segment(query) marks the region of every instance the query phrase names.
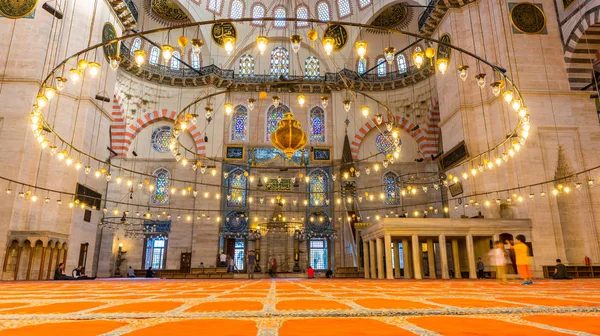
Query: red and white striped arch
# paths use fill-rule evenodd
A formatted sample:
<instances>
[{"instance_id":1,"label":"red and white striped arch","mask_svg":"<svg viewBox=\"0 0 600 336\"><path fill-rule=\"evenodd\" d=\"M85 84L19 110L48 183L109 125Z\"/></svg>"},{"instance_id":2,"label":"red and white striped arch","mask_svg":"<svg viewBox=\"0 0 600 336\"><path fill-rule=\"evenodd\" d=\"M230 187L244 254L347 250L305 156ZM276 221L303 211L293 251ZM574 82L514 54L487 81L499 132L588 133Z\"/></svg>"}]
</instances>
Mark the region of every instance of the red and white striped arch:
<instances>
[{"instance_id":1,"label":"red and white striped arch","mask_svg":"<svg viewBox=\"0 0 600 336\"><path fill-rule=\"evenodd\" d=\"M431 159L431 155L436 155L438 152L439 138L441 133L439 128L440 114L437 100L430 108L426 120L426 126L420 127L416 130L412 131L417 125L399 116L395 116L395 121L397 125L411 135L417 143L419 150L426 159ZM356 133L350 145L353 159L357 160L360 146L366 134L376 126L375 118L372 118L361 127ZM385 115L382 122L387 122L392 121L393 115Z\"/></svg>"}]
</instances>

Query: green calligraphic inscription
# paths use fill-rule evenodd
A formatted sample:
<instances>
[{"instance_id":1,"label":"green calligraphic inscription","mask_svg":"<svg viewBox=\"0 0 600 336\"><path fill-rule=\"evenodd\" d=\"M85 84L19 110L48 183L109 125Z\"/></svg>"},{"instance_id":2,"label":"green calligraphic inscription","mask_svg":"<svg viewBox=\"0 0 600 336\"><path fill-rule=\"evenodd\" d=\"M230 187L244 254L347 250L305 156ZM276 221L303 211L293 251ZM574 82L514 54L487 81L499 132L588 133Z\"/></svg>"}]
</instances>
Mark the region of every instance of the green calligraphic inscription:
<instances>
[{"instance_id":1,"label":"green calligraphic inscription","mask_svg":"<svg viewBox=\"0 0 600 336\"><path fill-rule=\"evenodd\" d=\"M219 46L223 46L223 39L226 37L232 37L237 38L237 32L235 26L230 21L225 23L218 23L213 25L211 29L211 33L213 41Z\"/></svg>"},{"instance_id":2,"label":"green calligraphic inscription","mask_svg":"<svg viewBox=\"0 0 600 336\"><path fill-rule=\"evenodd\" d=\"M113 40L117 38L117 33L115 28L110 22L106 22L103 27L102 32L102 42L107 42ZM109 60L117 55L118 46L118 42L114 42L107 45L103 46L103 51L105 56L107 60Z\"/></svg>"},{"instance_id":3,"label":"green calligraphic inscription","mask_svg":"<svg viewBox=\"0 0 600 336\"><path fill-rule=\"evenodd\" d=\"M345 27L341 25L331 25L324 31L324 37L332 37L335 41L333 50L336 51L343 49L347 43L348 39L348 33Z\"/></svg>"},{"instance_id":4,"label":"green calligraphic inscription","mask_svg":"<svg viewBox=\"0 0 600 336\"><path fill-rule=\"evenodd\" d=\"M444 58L448 60L450 63L452 49L451 48L447 46L442 44L438 44L437 55L438 58ZM440 41L449 44L451 44L451 39L449 35L448 34L444 34L440 39Z\"/></svg>"}]
</instances>

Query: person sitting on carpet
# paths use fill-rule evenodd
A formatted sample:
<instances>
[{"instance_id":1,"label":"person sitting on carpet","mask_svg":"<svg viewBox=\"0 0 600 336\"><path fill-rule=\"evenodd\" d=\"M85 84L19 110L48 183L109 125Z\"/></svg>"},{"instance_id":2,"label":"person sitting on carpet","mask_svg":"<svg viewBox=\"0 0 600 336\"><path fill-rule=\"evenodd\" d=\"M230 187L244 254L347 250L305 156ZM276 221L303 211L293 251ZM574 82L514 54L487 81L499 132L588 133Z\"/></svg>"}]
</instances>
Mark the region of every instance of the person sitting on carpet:
<instances>
[{"instance_id":1,"label":"person sitting on carpet","mask_svg":"<svg viewBox=\"0 0 600 336\"><path fill-rule=\"evenodd\" d=\"M558 280L570 280L573 278L568 277L566 266L562 264L561 259L556 259L557 266L556 264L553 277L553 279Z\"/></svg>"},{"instance_id":2,"label":"person sitting on carpet","mask_svg":"<svg viewBox=\"0 0 600 336\"><path fill-rule=\"evenodd\" d=\"M152 267L149 267L147 270L146 274L146 278L154 278L154 272L152 271Z\"/></svg>"},{"instance_id":3,"label":"person sitting on carpet","mask_svg":"<svg viewBox=\"0 0 600 336\"><path fill-rule=\"evenodd\" d=\"M135 271L131 268L133 267L129 266L127 273L128 278L136 278L136 276Z\"/></svg>"},{"instance_id":4,"label":"person sitting on carpet","mask_svg":"<svg viewBox=\"0 0 600 336\"><path fill-rule=\"evenodd\" d=\"M64 264L62 263L60 263L54 273L54 280L73 280L74 278L66 275L64 272Z\"/></svg>"},{"instance_id":5,"label":"person sitting on carpet","mask_svg":"<svg viewBox=\"0 0 600 336\"><path fill-rule=\"evenodd\" d=\"M329 268L326 272L326 278L333 278L333 271L330 269Z\"/></svg>"},{"instance_id":6,"label":"person sitting on carpet","mask_svg":"<svg viewBox=\"0 0 600 336\"><path fill-rule=\"evenodd\" d=\"M276 258L273 258L271 262L270 275L272 278L276 277L277 273L277 270L278 266Z\"/></svg>"},{"instance_id":7,"label":"person sitting on carpet","mask_svg":"<svg viewBox=\"0 0 600 336\"><path fill-rule=\"evenodd\" d=\"M83 271L83 268L80 264L77 268L73 269L72 273L72 277L77 280L93 280L97 277L89 277L85 275Z\"/></svg>"},{"instance_id":8,"label":"person sitting on carpet","mask_svg":"<svg viewBox=\"0 0 600 336\"><path fill-rule=\"evenodd\" d=\"M205 268L203 262L201 262L199 266L200 269L204 269Z\"/></svg>"}]
</instances>

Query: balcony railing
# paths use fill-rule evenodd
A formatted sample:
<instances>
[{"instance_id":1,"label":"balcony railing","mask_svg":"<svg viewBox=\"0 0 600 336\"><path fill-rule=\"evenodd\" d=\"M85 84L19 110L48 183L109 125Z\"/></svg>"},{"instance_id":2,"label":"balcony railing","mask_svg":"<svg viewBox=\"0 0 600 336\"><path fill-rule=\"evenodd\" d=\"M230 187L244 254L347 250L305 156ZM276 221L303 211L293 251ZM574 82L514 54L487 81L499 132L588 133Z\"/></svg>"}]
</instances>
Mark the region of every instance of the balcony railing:
<instances>
[{"instance_id":1,"label":"balcony railing","mask_svg":"<svg viewBox=\"0 0 600 336\"><path fill-rule=\"evenodd\" d=\"M428 4L423 13L419 16L418 25L420 31L423 27L425 23L434 9L437 2L438 2L443 0L430 0Z\"/></svg>"},{"instance_id":2,"label":"balcony railing","mask_svg":"<svg viewBox=\"0 0 600 336\"><path fill-rule=\"evenodd\" d=\"M136 22L138 21L138 12L133 0L123 0L124 2L127 6L132 15Z\"/></svg>"}]
</instances>

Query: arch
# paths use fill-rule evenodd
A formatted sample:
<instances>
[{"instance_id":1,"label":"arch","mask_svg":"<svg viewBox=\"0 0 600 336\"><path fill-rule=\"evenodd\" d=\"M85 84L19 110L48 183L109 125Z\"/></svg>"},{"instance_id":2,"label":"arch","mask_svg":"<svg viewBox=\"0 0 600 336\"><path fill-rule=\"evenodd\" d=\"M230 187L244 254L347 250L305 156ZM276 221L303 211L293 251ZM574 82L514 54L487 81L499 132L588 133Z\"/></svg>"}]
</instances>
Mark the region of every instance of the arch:
<instances>
[{"instance_id":1,"label":"arch","mask_svg":"<svg viewBox=\"0 0 600 336\"><path fill-rule=\"evenodd\" d=\"M276 77L283 76L287 76L289 73L289 52L285 47L279 46L272 50L271 54L270 67L270 75Z\"/></svg>"},{"instance_id":2,"label":"arch","mask_svg":"<svg viewBox=\"0 0 600 336\"><path fill-rule=\"evenodd\" d=\"M593 74L589 66L589 56L594 57L594 67L598 73L598 64L599 54L597 50L594 56L587 51L586 46L580 47L582 49L577 53L577 47L581 40L585 43L585 36L587 31L591 28L596 28L596 32L600 26L600 6L596 6L586 11L582 16L580 20L575 24L573 29L569 35L565 40L565 52L564 57L567 70L568 79L571 90L579 90L591 83Z\"/></svg>"},{"instance_id":3,"label":"arch","mask_svg":"<svg viewBox=\"0 0 600 336\"><path fill-rule=\"evenodd\" d=\"M233 141L243 142L247 141L248 137L248 110L245 106L240 104L235 107L234 112L231 118L230 125L230 140Z\"/></svg>"},{"instance_id":4,"label":"arch","mask_svg":"<svg viewBox=\"0 0 600 336\"><path fill-rule=\"evenodd\" d=\"M315 11L316 15L320 21L327 22L331 20L332 18L331 7L327 1L323 0L316 3L315 7Z\"/></svg>"},{"instance_id":5,"label":"arch","mask_svg":"<svg viewBox=\"0 0 600 336\"><path fill-rule=\"evenodd\" d=\"M361 11L365 9L371 5L372 5L372 0L357 0L359 8Z\"/></svg>"},{"instance_id":6,"label":"arch","mask_svg":"<svg viewBox=\"0 0 600 336\"><path fill-rule=\"evenodd\" d=\"M262 18L264 18L266 12L266 8L265 7L262 3L258 2L257 2L252 5L251 12L252 18L255 20L251 21L252 26L253 25L258 26L263 26L264 24Z\"/></svg>"},{"instance_id":7,"label":"arch","mask_svg":"<svg viewBox=\"0 0 600 336\"><path fill-rule=\"evenodd\" d=\"M396 205L400 204L400 193L397 182L398 176L395 172L389 171L382 176L382 181L383 191L385 195L385 201L384 201L386 205Z\"/></svg>"},{"instance_id":8,"label":"arch","mask_svg":"<svg viewBox=\"0 0 600 336\"><path fill-rule=\"evenodd\" d=\"M357 66L356 64L357 73L360 75L365 73L367 69L367 67L368 61L366 57L365 58L357 60Z\"/></svg>"},{"instance_id":9,"label":"arch","mask_svg":"<svg viewBox=\"0 0 600 336\"><path fill-rule=\"evenodd\" d=\"M172 57L170 61L170 66L171 70L179 70L180 68L180 63L181 55L179 51L174 51Z\"/></svg>"},{"instance_id":10,"label":"arch","mask_svg":"<svg viewBox=\"0 0 600 336\"><path fill-rule=\"evenodd\" d=\"M193 69L199 70L202 67L201 54L192 52L189 53L190 61L190 63Z\"/></svg>"},{"instance_id":11,"label":"arch","mask_svg":"<svg viewBox=\"0 0 600 336\"><path fill-rule=\"evenodd\" d=\"M283 6L278 6L273 9L273 16L276 20L274 21L273 22L273 27L276 28L286 28L288 23L284 20L287 16L287 12L285 7ZM283 19L281 20L277 20L278 19Z\"/></svg>"},{"instance_id":12,"label":"arch","mask_svg":"<svg viewBox=\"0 0 600 336\"><path fill-rule=\"evenodd\" d=\"M152 193L151 202L153 204L165 204L169 203L170 195L170 183L171 173L167 168L161 167L157 169L151 174L155 177L155 189L153 195Z\"/></svg>"},{"instance_id":13,"label":"arch","mask_svg":"<svg viewBox=\"0 0 600 336\"><path fill-rule=\"evenodd\" d=\"M328 190L328 174L322 169L313 169L309 174L309 184L308 188L309 194L309 206L324 206L326 205Z\"/></svg>"},{"instance_id":14,"label":"arch","mask_svg":"<svg viewBox=\"0 0 600 336\"><path fill-rule=\"evenodd\" d=\"M149 57L149 61L148 61L150 65L158 65L159 63L160 54L160 50L158 47L154 46L151 49Z\"/></svg>"},{"instance_id":15,"label":"arch","mask_svg":"<svg viewBox=\"0 0 600 336\"><path fill-rule=\"evenodd\" d=\"M305 77L310 78L318 78L320 75L320 63L318 58L314 56L310 56L305 59L304 67L305 73Z\"/></svg>"},{"instance_id":16,"label":"arch","mask_svg":"<svg viewBox=\"0 0 600 336\"><path fill-rule=\"evenodd\" d=\"M232 19L238 19L243 17L244 13L244 2L240 0L232 0L230 5L230 9L229 16Z\"/></svg>"},{"instance_id":17,"label":"arch","mask_svg":"<svg viewBox=\"0 0 600 336\"><path fill-rule=\"evenodd\" d=\"M285 113L290 112L289 107L281 103L280 103L278 107L271 105L267 111L265 130L266 136L266 141L270 143L270 137L271 133L275 130L279 121L283 118Z\"/></svg>"},{"instance_id":18,"label":"arch","mask_svg":"<svg viewBox=\"0 0 600 336\"><path fill-rule=\"evenodd\" d=\"M130 52L131 55L134 55L134 52L137 50L141 49L142 45L142 41L140 37L134 39L131 45Z\"/></svg>"},{"instance_id":19,"label":"arch","mask_svg":"<svg viewBox=\"0 0 600 336\"><path fill-rule=\"evenodd\" d=\"M239 74L242 76L250 76L254 75L255 60L254 57L249 54L244 54L239 60Z\"/></svg>"},{"instance_id":20,"label":"arch","mask_svg":"<svg viewBox=\"0 0 600 336\"><path fill-rule=\"evenodd\" d=\"M378 57L376 64L377 64L377 73L378 77L385 77L387 74L387 61L381 55L379 59Z\"/></svg>"},{"instance_id":21,"label":"arch","mask_svg":"<svg viewBox=\"0 0 600 336\"><path fill-rule=\"evenodd\" d=\"M405 58L404 54L398 54L396 58L397 64L398 73L403 74L407 73L407 67L406 56Z\"/></svg>"},{"instance_id":22,"label":"arch","mask_svg":"<svg viewBox=\"0 0 600 336\"><path fill-rule=\"evenodd\" d=\"M337 5L338 19L343 19L348 17L352 15L353 11L352 4L350 0L337 0Z\"/></svg>"},{"instance_id":23,"label":"arch","mask_svg":"<svg viewBox=\"0 0 600 336\"><path fill-rule=\"evenodd\" d=\"M239 207L246 206L247 202L247 182L246 171L240 168L235 168L228 173L227 180L227 206L234 207Z\"/></svg>"},{"instance_id":24,"label":"arch","mask_svg":"<svg viewBox=\"0 0 600 336\"><path fill-rule=\"evenodd\" d=\"M217 15L221 15L223 4L223 0L208 0L206 6L207 11L208 11Z\"/></svg>"},{"instance_id":25,"label":"arch","mask_svg":"<svg viewBox=\"0 0 600 336\"><path fill-rule=\"evenodd\" d=\"M301 19L308 19L310 15L309 14L309 7L304 4L302 4L297 6L296 11L296 18ZM298 22L297 21L296 26L300 28L303 27L308 27L310 23L306 22Z\"/></svg>"},{"instance_id":26,"label":"arch","mask_svg":"<svg viewBox=\"0 0 600 336\"><path fill-rule=\"evenodd\" d=\"M157 110L145 114L128 125L126 124L123 111L118 102L117 98L113 105L113 116L115 116L115 111L120 110L117 114L120 118L115 118L111 127L111 148L120 156L126 156L129 150L130 145L138 134L146 127L159 121L166 120L174 121L177 115L177 111L169 111L166 109ZM188 130L194 141L196 148L196 154L200 156L206 156L206 150L203 136L201 136L200 131L197 125L189 125Z\"/></svg>"},{"instance_id":27,"label":"arch","mask_svg":"<svg viewBox=\"0 0 600 336\"><path fill-rule=\"evenodd\" d=\"M325 133L326 127L325 123L326 121L325 116L325 112L320 106L316 106L311 109L310 108L309 117L310 134L309 138L311 143L325 143Z\"/></svg>"}]
</instances>

